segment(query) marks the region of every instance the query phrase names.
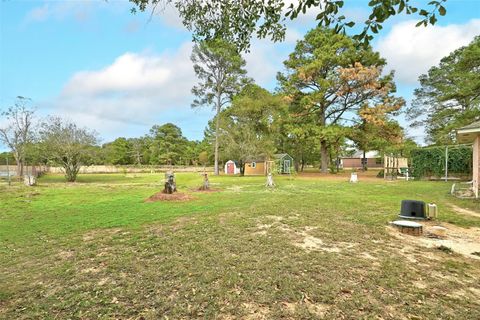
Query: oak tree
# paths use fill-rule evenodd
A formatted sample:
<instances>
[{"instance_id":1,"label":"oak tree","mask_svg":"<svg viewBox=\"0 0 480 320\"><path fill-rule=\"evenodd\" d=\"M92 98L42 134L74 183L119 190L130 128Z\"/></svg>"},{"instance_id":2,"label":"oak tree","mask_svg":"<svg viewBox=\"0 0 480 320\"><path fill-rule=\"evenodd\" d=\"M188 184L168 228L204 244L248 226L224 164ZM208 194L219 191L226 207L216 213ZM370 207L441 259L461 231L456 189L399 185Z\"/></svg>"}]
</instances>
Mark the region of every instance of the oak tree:
<instances>
[{"instance_id":1,"label":"oak tree","mask_svg":"<svg viewBox=\"0 0 480 320\"><path fill-rule=\"evenodd\" d=\"M17 165L17 175L22 178L28 147L32 143L34 132L34 117L35 109L29 105L31 99L20 96L19 95L14 105L8 108L0 114L5 120L5 126L0 128L0 141L2 142L11 149Z\"/></svg>"},{"instance_id":2,"label":"oak tree","mask_svg":"<svg viewBox=\"0 0 480 320\"><path fill-rule=\"evenodd\" d=\"M39 134L40 141L45 159L52 164L59 165L64 169L66 178L68 182L75 182L79 171L82 165L88 165L93 161L92 152L92 147L97 145L98 141L96 132L80 127L74 123L55 116L50 116L47 120L42 123L40 127Z\"/></svg>"}]
</instances>

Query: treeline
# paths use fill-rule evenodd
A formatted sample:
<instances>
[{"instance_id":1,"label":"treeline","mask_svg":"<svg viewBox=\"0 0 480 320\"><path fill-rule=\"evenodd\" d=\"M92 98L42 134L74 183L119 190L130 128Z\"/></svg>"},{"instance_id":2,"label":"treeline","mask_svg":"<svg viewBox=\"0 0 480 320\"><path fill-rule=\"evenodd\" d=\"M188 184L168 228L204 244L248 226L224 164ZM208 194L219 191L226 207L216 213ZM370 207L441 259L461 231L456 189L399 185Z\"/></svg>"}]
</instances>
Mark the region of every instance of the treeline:
<instances>
[{"instance_id":1,"label":"treeline","mask_svg":"<svg viewBox=\"0 0 480 320\"><path fill-rule=\"evenodd\" d=\"M272 157L274 153L288 153L295 158L296 170L302 170L305 165L316 165L324 172L335 172L338 158L351 152L352 147L365 151L373 150L408 157L416 142L408 138L395 117L404 111L405 100L397 96L393 72L385 73L384 68L387 62L369 46L363 46L351 37L318 26L307 33L284 63L284 71L277 74L278 88L273 92L262 88L246 75L245 61L234 45L221 39L214 39L197 43L193 49L192 60L199 82L191 89L195 98L191 107L207 107L215 109L215 116L208 124L202 141L190 141L184 137L180 128L173 124L154 125L146 135L136 138L118 138L111 142L101 144L95 132L54 116L36 124L33 109L28 107L30 100L23 97L1 114L6 117L7 126L0 129L0 140L11 149L20 176L25 163L58 165L64 167L68 181L74 181L81 165L97 164L120 165L208 165L213 163L217 174L220 170L219 164L230 159L244 163L248 161ZM432 67L427 75L420 77L421 88L416 91L415 110L407 110L411 119L423 119L432 143L455 142L454 127L479 119L480 97L477 90L480 83L480 73L472 71L479 69L480 41L478 36L469 46L461 48L442 60L439 67Z\"/></svg>"},{"instance_id":2,"label":"treeline","mask_svg":"<svg viewBox=\"0 0 480 320\"><path fill-rule=\"evenodd\" d=\"M209 163L208 152L210 147L204 142L196 141L192 141L183 136L181 129L177 126L171 123L161 125L154 125L150 130L149 134L142 137L134 138L126 138L122 137L118 138L113 141L94 148L95 155L92 162L95 164L116 165L205 165Z\"/></svg>"}]
</instances>

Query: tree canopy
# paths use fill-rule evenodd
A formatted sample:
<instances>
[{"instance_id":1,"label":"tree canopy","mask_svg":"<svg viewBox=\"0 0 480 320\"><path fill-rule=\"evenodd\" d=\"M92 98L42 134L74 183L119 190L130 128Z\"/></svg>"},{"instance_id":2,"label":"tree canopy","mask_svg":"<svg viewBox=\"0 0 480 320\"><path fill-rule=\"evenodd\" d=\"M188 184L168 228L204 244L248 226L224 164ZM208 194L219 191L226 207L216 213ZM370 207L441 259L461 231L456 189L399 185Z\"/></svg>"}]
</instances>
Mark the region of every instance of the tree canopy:
<instances>
[{"instance_id":1,"label":"tree canopy","mask_svg":"<svg viewBox=\"0 0 480 320\"><path fill-rule=\"evenodd\" d=\"M6 125L0 128L0 141L2 142L11 149L17 165L17 172L20 177L23 176L23 169L27 156L27 151L34 138L34 117L35 109L30 106L31 99L22 96L18 96L14 105L7 108L8 109L0 113L1 116L5 117Z\"/></svg>"},{"instance_id":2,"label":"tree canopy","mask_svg":"<svg viewBox=\"0 0 480 320\"><path fill-rule=\"evenodd\" d=\"M237 95L233 99L231 106L224 110L220 115L220 128L219 130L224 152L225 158L239 160L242 173L245 161L271 157L276 152L279 139L281 132L281 125L287 115L287 106L280 95L274 95L268 91L254 84L249 84Z\"/></svg>"},{"instance_id":3,"label":"tree canopy","mask_svg":"<svg viewBox=\"0 0 480 320\"><path fill-rule=\"evenodd\" d=\"M184 25L192 32L195 41L200 41L219 38L224 39L236 45L240 51L248 50L252 36L263 38L269 38L274 41L280 41L284 39L287 19L295 19L305 13L313 11L317 14L316 19L318 26L331 27L338 33L345 33L347 28L352 28L355 24L348 12L342 10L346 1L340 0L299 0L294 3L281 0L258 0L236 1L214 0L199 1L185 0L129 0L134 6L131 12L152 10L152 14L168 5L172 5L177 8ZM361 30L354 38L366 45L372 40L373 35L380 31L387 20L398 14L417 15L418 21L417 26L435 24L438 19L438 15L442 16L446 14L445 4L448 0L433 0L420 7L412 0L372 0L367 3L370 8L370 13Z\"/></svg>"},{"instance_id":4,"label":"tree canopy","mask_svg":"<svg viewBox=\"0 0 480 320\"><path fill-rule=\"evenodd\" d=\"M163 125L154 125L150 130L150 135L151 139L150 144L150 164L181 164L182 161L189 160L184 158L186 155L186 150L188 147L188 140L184 137L180 128L172 123L168 123Z\"/></svg>"},{"instance_id":5,"label":"tree canopy","mask_svg":"<svg viewBox=\"0 0 480 320\"><path fill-rule=\"evenodd\" d=\"M307 33L304 39L298 42L294 51L284 63L287 70L284 74L279 74L278 78L283 93L291 100L294 116L304 118L316 125L316 131L320 143L322 167L322 172L327 172L328 164L328 147L331 141L335 142L342 126L357 123L359 118L372 123L384 121L385 114L397 111L404 105L404 100L393 96L396 89L393 80L393 73L382 76L382 72L385 61L369 47L358 47L358 43L353 39L347 36L338 34L331 30L319 27Z\"/></svg>"},{"instance_id":6,"label":"tree canopy","mask_svg":"<svg viewBox=\"0 0 480 320\"><path fill-rule=\"evenodd\" d=\"M420 87L414 91L415 98L407 112L407 118L414 121L412 127L422 126L426 128L428 142L439 144L452 143L455 139L455 130L480 119L480 36L477 36L469 45L458 49L442 59L438 66L431 67L427 74L419 76Z\"/></svg>"},{"instance_id":7,"label":"tree canopy","mask_svg":"<svg viewBox=\"0 0 480 320\"><path fill-rule=\"evenodd\" d=\"M62 118L52 116L42 123L39 132L40 142L42 145L43 154L47 161L54 164L59 165L64 169L67 181L72 182L76 181L77 175L82 165L87 165L93 161L92 154L92 148L98 142L96 133L86 128L79 127L75 123L61 119Z\"/></svg>"}]
</instances>

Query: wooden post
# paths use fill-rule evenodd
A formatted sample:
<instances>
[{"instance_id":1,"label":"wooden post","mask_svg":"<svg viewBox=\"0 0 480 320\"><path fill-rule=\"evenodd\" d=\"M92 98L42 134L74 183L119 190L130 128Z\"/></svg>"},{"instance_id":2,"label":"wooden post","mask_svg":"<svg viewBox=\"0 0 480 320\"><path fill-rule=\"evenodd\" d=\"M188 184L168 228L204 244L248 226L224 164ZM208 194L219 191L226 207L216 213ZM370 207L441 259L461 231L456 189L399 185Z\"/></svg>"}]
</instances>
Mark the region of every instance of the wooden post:
<instances>
[{"instance_id":1,"label":"wooden post","mask_svg":"<svg viewBox=\"0 0 480 320\"><path fill-rule=\"evenodd\" d=\"M445 151L445 182L448 182L448 146L447 144Z\"/></svg>"}]
</instances>

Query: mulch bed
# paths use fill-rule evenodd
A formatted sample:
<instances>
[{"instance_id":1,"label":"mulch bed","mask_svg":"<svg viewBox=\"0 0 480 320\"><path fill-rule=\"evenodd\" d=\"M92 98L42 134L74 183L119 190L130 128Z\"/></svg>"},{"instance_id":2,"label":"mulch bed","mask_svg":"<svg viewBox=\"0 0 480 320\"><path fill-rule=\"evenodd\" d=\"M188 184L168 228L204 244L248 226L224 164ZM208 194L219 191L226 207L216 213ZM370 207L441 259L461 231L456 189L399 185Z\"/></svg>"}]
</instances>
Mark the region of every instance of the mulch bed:
<instances>
[{"instance_id":1,"label":"mulch bed","mask_svg":"<svg viewBox=\"0 0 480 320\"><path fill-rule=\"evenodd\" d=\"M145 202L169 201L176 201L180 202L185 201L190 201L196 199L188 194L176 192L172 194L167 194L162 192L158 192L145 200Z\"/></svg>"}]
</instances>

